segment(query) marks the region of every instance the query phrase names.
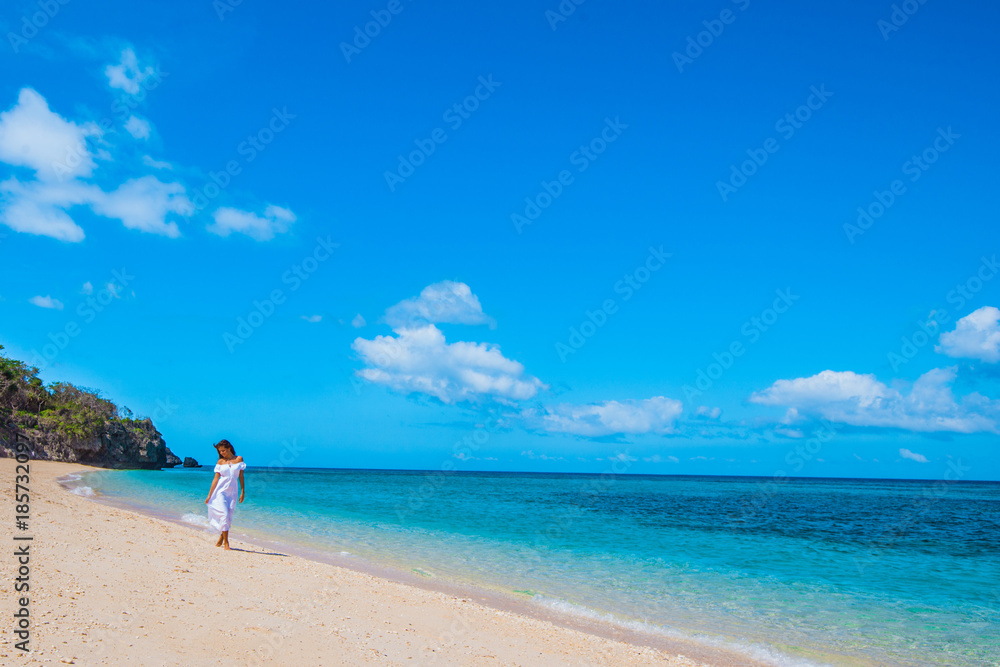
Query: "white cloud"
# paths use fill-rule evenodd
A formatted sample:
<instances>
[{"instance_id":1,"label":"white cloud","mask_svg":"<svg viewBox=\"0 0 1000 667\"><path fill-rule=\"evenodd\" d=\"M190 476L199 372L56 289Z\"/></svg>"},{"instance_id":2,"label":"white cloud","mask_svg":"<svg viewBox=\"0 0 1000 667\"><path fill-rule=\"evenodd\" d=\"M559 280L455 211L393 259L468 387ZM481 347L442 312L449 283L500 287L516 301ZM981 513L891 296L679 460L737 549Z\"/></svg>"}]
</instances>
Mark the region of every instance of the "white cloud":
<instances>
[{"instance_id":1,"label":"white cloud","mask_svg":"<svg viewBox=\"0 0 1000 667\"><path fill-rule=\"evenodd\" d=\"M98 131L65 120L50 110L45 100L36 91L26 88L21 90L18 102L12 109L0 115L0 160L15 165L30 167L36 171L37 180L23 181L14 176L0 184L0 222L19 232L47 236L67 242L80 242L85 238L84 230L69 214L74 207L88 207L98 215L121 220L126 227L172 237L181 235L175 223L166 219L169 214L188 216L195 210L180 183L163 183L151 175L129 180L107 193L95 184L80 180L91 175L96 165L84 139Z\"/></svg>"},{"instance_id":2,"label":"white cloud","mask_svg":"<svg viewBox=\"0 0 1000 667\"><path fill-rule=\"evenodd\" d=\"M804 421L805 418L801 416L796 408L789 408L781 420L781 424L789 425L793 424L797 422Z\"/></svg>"},{"instance_id":3,"label":"white cloud","mask_svg":"<svg viewBox=\"0 0 1000 667\"><path fill-rule=\"evenodd\" d=\"M194 206L186 195L184 187L178 183L164 183L152 175L127 181L114 191L97 198L91 205L95 212L106 217L119 219L128 228L175 238L181 235L175 222L166 220L167 215L172 213L187 217L194 213Z\"/></svg>"},{"instance_id":4,"label":"white cloud","mask_svg":"<svg viewBox=\"0 0 1000 667\"><path fill-rule=\"evenodd\" d=\"M385 314L385 320L393 329L431 323L451 323L475 325L484 324L494 325L493 319L485 315L477 296L471 292L470 287L464 283L445 280L425 287L418 297L407 299L389 308Z\"/></svg>"},{"instance_id":5,"label":"white cloud","mask_svg":"<svg viewBox=\"0 0 1000 667\"><path fill-rule=\"evenodd\" d=\"M499 346L485 343L461 342L447 343L444 334L431 323L423 326L396 329L396 336L377 336L372 341L358 337L351 345L368 367L356 372L359 376L371 382L385 385L403 393L418 392L434 396L447 403L490 397L501 399L522 400L532 398L543 385L537 378L525 374L523 364L503 357Z\"/></svg>"},{"instance_id":6,"label":"white cloud","mask_svg":"<svg viewBox=\"0 0 1000 667\"><path fill-rule=\"evenodd\" d=\"M148 155L144 155L142 159L144 165L157 169L162 169L173 170L173 165L169 162L156 160Z\"/></svg>"},{"instance_id":7,"label":"white cloud","mask_svg":"<svg viewBox=\"0 0 1000 667\"><path fill-rule=\"evenodd\" d=\"M0 160L10 165L27 167L35 171L39 179L48 180L91 175L96 165L85 139L90 136L100 136L100 129L94 124L78 125L63 118L49 109L47 102L39 93L30 88L22 88L19 94L17 103L10 109L0 114Z\"/></svg>"},{"instance_id":8,"label":"white cloud","mask_svg":"<svg viewBox=\"0 0 1000 667\"><path fill-rule=\"evenodd\" d=\"M720 418L722 412L721 408L717 407L699 406L696 411L696 416L714 420Z\"/></svg>"},{"instance_id":9,"label":"white cloud","mask_svg":"<svg viewBox=\"0 0 1000 667\"><path fill-rule=\"evenodd\" d=\"M955 330L940 334L940 344L935 347L936 351L951 357L976 359L991 363L1000 362L1000 309L990 306L984 306L957 321Z\"/></svg>"},{"instance_id":10,"label":"white cloud","mask_svg":"<svg viewBox=\"0 0 1000 667\"><path fill-rule=\"evenodd\" d=\"M319 323L322 319L322 315L302 315L301 318L307 322L312 323Z\"/></svg>"},{"instance_id":11,"label":"white cloud","mask_svg":"<svg viewBox=\"0 0 1000 667\"><path fill-rule=\"evenodd\" d=\"M755 393L750 401L763 404L792 406L799 413L810 407L845 401L850 401L862 407L868 407L881 398L888 395L889 389L872 375L861 375L850 371L842 372L827 370L813 376L788 380L777 380L767 391Z\"/></svg>"},{"instance_id":12,"label":"white cloud","mask_svg":"<svg viewBox=\"0 0 1000 667\"><path fill-rule=\"evenodd\" d=\"M105 70L105 74L111 87L120 89L135 96L139 91L141 82L155 73L152 66L141 67L134 52L130 47L122 50L121 61L118 65L108 65Z\"/></svg>"},{"instance_id":13,"label":"white cloud","mask_svg":"<svg viewBox=\"0 0 1000 667\"><path fill-rule=\"evenodd\" d=\"M463 342L447 343L444 335L432 322L446 322L472 324L493 323L492 319L485 316L477 298L466 284L444 281L426 287L418 297L405 300L387 309L384 319L392 325L395 336L377 336L372 340L358 337L351 345L368 367L357 371L357 375L371 382L382 384L405 393L417 392L434 396L446 403L490 398L505 401L530 400L540 389L547 388L539 379L526 374L522 364L503 356L499 346L486 343ZM359 313L352 322L353 326L365 323Z\"/></svg>"},{"instance_id":14,"label":"white cloud","mask_svg":"<svg viewBox=\"0 0 1000 667\"><path fill-rule=\"evenodd\" d=\"M84 231L70 216L67 211L74 206L89 206L94 213L110 218L119 219L126 227L175 238L181 234L175 222L166 221L168 214L188 216L194 212L194 206L187 197L183 186L178 183L163 183L151 175L127 181L114 191L106 193L96 186L75 180L64 183L52 183L41 181L21 183L14 177L0 184L0 193L3 199L3 209L0 213L0 221L17 231L52 237L63 241L78 242L84 240Z\"/></svg>"},{"instance_id":15,"label":"white cloud","mask_svg":"<svg viewBox=\"0 0 1000 667\"><path fill-rule=\"evenodd\" d=\"M928 459L924 455L910 451L910 449L902 448L898 450L901 457L922 463L928 463Z\"/></svg>"},{"instance_id":16,"label":"white cloud","mask_svg":"<svg viewBox=\"0 0 1000 667\"><path fill-rule=\"evenodd\" d=\"M561 404L544 408L545 413L537 417L532 410L525 413L526 420L530 423L536 422L547 431L573 434L592 437L614 434L665 434L674 432L677 418L682 414L682 404L679 400L658 396L643 400L609 401L592 404Z\"/></svg>"},{"instance_id":17,"label":"white cloud","mask_svg":"<svg viewBox=\"0 0 1000 667\"><path fill-rule=\"evenodd\" d=\"M520 455L533 460L566 460L561 456L551 456L543 453L537 454L532 450L523 450Z\"/></svg>"},{"instance_id":18,"label":"white cloud","mask_svg":"<svg viewBox=\"0 0 1000 667\"><path fill-rule=\"evenodd\" d=\"M61 310L64 308L63 303L57 299L55 299L50 296L36 296L29 299L29 302L41 308Z\"/></svg>"},{"instance_id":19,"label":"white cloud","mask_svg":"<svg viewBox=\"0 0 1000 667\"><path fill-rule=\"evenodd\" d=\"M148 139L151 133L151 125L149 121L132 115L125 124L125 128L134 138L141 139Z\"/></svg>"},{"instance_id":20,"label":"white cloud","mask_svg":"<svg viewBox=\"0 0 1000 667\"><path fill-rule=\"evenodd\" d=\"M997 430L996 416L1000 411L996 402L974 393L964 397L957 403L950 387L956 376L956 367L930 370L914 382L908 394L876 380L875 375L827 370L810 377L776 381L769 389L752 394L750 401L759 404L791 407L803 415L823 418L833 422L862 426L897 428L921 432L941 431L967 433Z\"/></svg>"},{"instance_id":21,"label":"white cloud","mask_svg":"<svg viewBox=\"0 0 1000 667\"><path fill-rule=\"evenodd\" d=\"M0 211L0 222L19 232L46 236L69 242L83 241L84 231L65 211L73 206L88 205L101 193L96 187L75 180L64 183L49 182L37 180L24 183L13 177L0 184L0 197L2 204Z\"/></svg>"},{"instance_id":22,"label":"white cloud","mask_svg":"<svg viewBox=\"0 0 1000 667\"><path fill-rule=\"evenodd\" d=\"M81 289L81 293L84 294L89 295L93 293L93 286L91 282L87 281L83 285Z\"/></svg>"},{"instance_id":23,"label":"white cloud","mask_svg":"<svg viewBox=\"0 0 1000 667\"><path fill-rule=\"evenodd\" d=\"M667 462L672 463L679 463L679 459L675 456L669 456L663 457L659 454L656 454L649 457L645 457L642 459L644 462L659 463Z\"/></svg>"},{"instance_id":24,"label":"white cloud","mask_svg":"<svg viewBox=\"0 0 1000 667\"><path fill-rule=\"evenodd\" d=\"M355 328L361 328L366 326L366 321L364 317L359 313L354 316L354 317L351 321L351 325Z\"/></svg>"},{"instance_id":25,"label":"white cloud","mask_svg":"<svg viewBox=\"0 0 1000 667\"><path fill-rule=\"evenodd\" d=\"M473 456L463 451L459 451L452 454L453 457L459 460L464 461L473 461L477 460L488 461L498 461L497 457L483 457ZM559 460L562 460L562 457L558 457Z\"/></svg>"},{"instance_id":26,"label":"white cloud","mask_svg":"<svg viewBox=\"0 0 1000 667\"><path fill-rule=\"evenodd\" d=\"M263 217L251 212L229 207L222 207L216 210L214 214L215 222L207 227L208 231L227 238L233 232L245 234L258 241L266 241L271 239L278 233L283 233L287 231L290 224L296 221L296 216L288 209L272 205L265 207Z\"/></svg>"},{"instance_id":27,"label":"white cloud","mask_svg":"<svg viewBox=\"0 0 1000 667\"><path fill-rule=\"evenodd\" d=\"M156 177L140 173L122 183L120 178L108 184L107 170L97 173L103 179L92 183L99 161L114 161L113 146L104 141L100 128L94 123L77 124L50 109L45 97L28 87L20 89L16 103L0 114L0 162L33 170L34 180L18 173L0 184L0 222L19 232L51 237L66 242L81 242L85 237L84 229L77 223L75 207L88 208L97 215L119 219L128 228L171 237L181 236L175 218L194 215L194 207L181 183L164 183ZM263 241L285 231L296 218L289 209L268 205L262 215L231 209L219 209L210 230L225 237L235 231ZM137 94L144 79L155 74L153 67L140 65L132 49L124 49L121 64L108 66L106 72L110 86ZM153 130L148 120L132 115L125 124L125 129L135 138L148 140ZM141 156L143 166L157 170L172 169L171 163Z\"/></svg>"}]
</instances>

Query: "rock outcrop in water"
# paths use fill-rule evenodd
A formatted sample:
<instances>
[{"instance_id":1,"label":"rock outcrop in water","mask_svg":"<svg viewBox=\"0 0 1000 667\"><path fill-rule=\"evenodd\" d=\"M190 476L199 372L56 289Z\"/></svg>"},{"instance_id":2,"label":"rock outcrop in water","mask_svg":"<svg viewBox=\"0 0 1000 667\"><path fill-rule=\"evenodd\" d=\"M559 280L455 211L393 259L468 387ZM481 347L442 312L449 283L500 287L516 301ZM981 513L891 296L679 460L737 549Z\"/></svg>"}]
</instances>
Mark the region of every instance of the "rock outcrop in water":
<instances>
[{"instance_id":1,"label":"rock outcrop in water","mask_svg":"<svg viewBox=\"0 0 1000 667\"><path fill-rule=\"evenodd\" d=\"M185 457L183 461L183 467L194 467L198 468L202 467L194 458L190 457Z\"/></svg>"},{"instance_id":2,"label":"rock outcrop in water","mask_svg":"<svg viewBox=\"0 0 1000 667\"><path fill-rule=\"evenodd\" d=\"M11 457L16 455L15 442L19 440L28 445L30 459L72 462L108 468L158 469L180 463L180 459L172 454L149 418L136 419L127 408L120 408L94 391L82 389L67 383L54 383L46 387L37 376L38 369L0 354L0 456Z\"/></svg>"}]
</instances>

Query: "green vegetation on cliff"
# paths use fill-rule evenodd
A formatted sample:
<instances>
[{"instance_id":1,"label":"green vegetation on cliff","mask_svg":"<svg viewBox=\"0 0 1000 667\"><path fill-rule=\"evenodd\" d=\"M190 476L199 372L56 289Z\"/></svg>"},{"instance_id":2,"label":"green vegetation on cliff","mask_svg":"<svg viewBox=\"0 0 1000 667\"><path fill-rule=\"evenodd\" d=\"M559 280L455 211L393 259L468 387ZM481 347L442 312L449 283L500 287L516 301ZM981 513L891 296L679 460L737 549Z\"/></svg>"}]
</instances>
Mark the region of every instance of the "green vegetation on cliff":
<instances>
[{"instance_id":1,"label":"green vegetation on cliff","mask_svg":"<svg viewBox=\"0 0 1000 667\"><path fill-rule=\"evenodd\" d=\"M105 467L126 468L157 468L180 463L166 448L161 436L149 419L135 419L129 408L119 407L94 391L59 382L46 386L38 376L38 369L4 355L0 345L0 456L12 456L10 449L15 437L26 438L33 446L32 458L78 462Z\"/></svg>"}]
</instances>

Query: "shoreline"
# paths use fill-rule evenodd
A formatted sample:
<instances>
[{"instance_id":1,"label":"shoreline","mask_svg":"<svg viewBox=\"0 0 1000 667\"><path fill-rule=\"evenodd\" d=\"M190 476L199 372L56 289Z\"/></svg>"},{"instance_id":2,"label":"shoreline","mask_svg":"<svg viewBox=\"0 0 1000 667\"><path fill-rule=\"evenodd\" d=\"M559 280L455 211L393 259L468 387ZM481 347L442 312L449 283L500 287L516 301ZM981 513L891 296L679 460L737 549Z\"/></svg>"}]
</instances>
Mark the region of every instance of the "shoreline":
<instances>
[{"instance_id":1,"label":"shoreline","mask_svg":"<svg viewBox=\"0 0 1000 667\"><path fill-rule=\"evenodd\" d=\"M422 576L389 564L381 563L364 556L346 552L335 553L312 549L305 545L233 532L230 539L272 552L281 551L285 555L344 569L402 585L472 601L498 611L527 617L565 628L636 646L653 648L668 653L678 653L707 666L736 664L757 667L789 662L800 664L805 658L782 654L774 647L752 644L737 647L723 637L699 636L684 630L665 628L579 606L579 613L551 608L469 581L456 581L432 575ZM134 513L178 526L197 534L214 537L214 533L176 516L148 506L137 506L105 496L78 496L99 504ZM72 493L63 483L63 476L55 480L67 492ZM635 629L629 625L646 625L646 629ZM84 472L107 471L101 468L88 469ZM550 598L553 602L573 605L554 598ZM761 661L754 653L766 655Z\"/></svg>"},{"instance_id":2,"label":"shoreline","mask_svg":"<svg viewBox=\"0 0 1000 667\"><path fill-rule=\"evenodd\" d=\"M102 469L78 464L31 461L32 531L36 537L32 569L33 659L71 659L76 664L107 664L112 654L123 663L138 664L153 649L168 664L218 664L221 655L240 664L344 664L563 664L764 665L741 653L693 641L655 637L595 619L584 619L539 608L483 590L407 577L402 571L383 571L374 563L332 563L281 545L281 550L241 538L233 552L216 551L205 531L178 520L153 516L69 492L57 478ZM28 657L15 650L9 633L4 633L0 658ZM3 458L0 468L13 480L15 461ZM5 596L0 611L13 614L13 594ZM3 577L13 573L9 558L0 561ZM238 640L217 646L220 635ZM170 611L197 612L191 616L174 616Z\"/></svg>"}]
</instances>

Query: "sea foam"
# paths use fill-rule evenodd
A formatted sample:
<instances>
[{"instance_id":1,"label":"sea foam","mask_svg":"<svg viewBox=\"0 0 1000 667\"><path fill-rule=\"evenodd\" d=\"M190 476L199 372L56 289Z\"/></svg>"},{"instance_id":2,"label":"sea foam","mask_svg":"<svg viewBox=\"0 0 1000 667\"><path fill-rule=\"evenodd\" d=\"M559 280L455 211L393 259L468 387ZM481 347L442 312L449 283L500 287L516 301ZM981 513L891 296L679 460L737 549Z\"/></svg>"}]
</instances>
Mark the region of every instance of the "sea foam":
<instances>
[{"instance_id":1,"label":"sea foam","mask_svg":"<svg viewBox=\"0 0 1000 667\"><path fill-rule=\"evenodd\" d=\"M208 518L203 515L191 513L186 513L181 518L183 522L205 528L210 528L211 526Z\"/></svg>"},{"instance_id":2,"label":"sea foam","mask_svg":"<svg viewBox=\"0 0 1000 667\"><path fill-rule=\"evenodd\" d=\"M783 654L765 646L748 642L730 641L706 635L687 632L661 625L629 619L559 599L536 594L531 598L533 602L562 614L598 621L644 634L657 636L711 646L744 655L759 662L777 667L817 667L822 664Z\"/></svg>"}]
</instances>

